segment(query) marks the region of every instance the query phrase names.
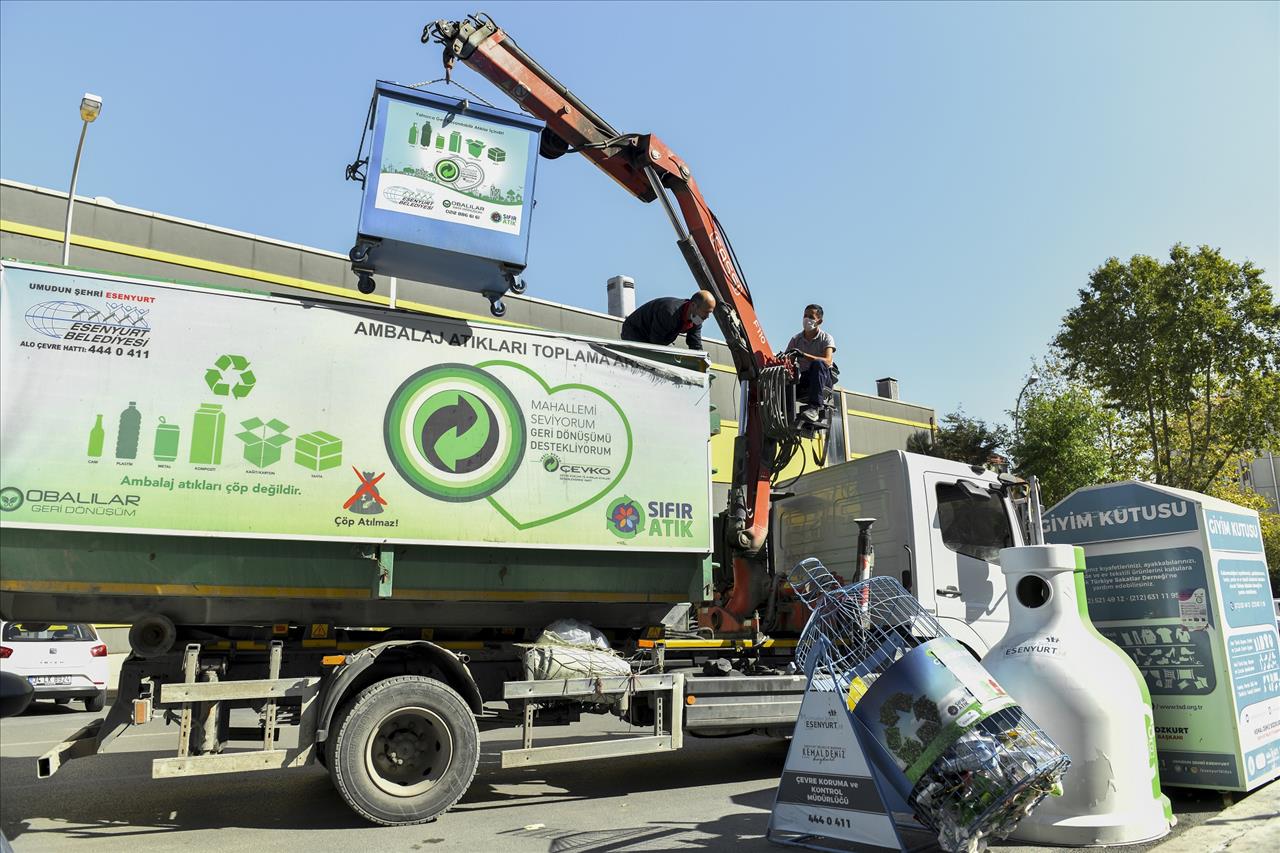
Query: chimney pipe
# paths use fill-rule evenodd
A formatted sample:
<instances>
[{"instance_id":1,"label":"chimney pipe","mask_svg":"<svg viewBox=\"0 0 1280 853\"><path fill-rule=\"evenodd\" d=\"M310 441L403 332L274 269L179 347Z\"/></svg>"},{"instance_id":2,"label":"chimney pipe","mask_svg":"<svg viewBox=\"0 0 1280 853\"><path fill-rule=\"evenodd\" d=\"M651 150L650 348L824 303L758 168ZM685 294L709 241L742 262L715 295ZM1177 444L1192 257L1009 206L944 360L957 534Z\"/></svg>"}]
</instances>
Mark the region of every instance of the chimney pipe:
<instances>
[{"instance_id":1,"label":"chimney pipe","mask_svg":"<svg viewBox=\"0 0 1280 853\"><path fill-rule=\"evenodd\" d=\"M635 310L635 282L630 276L618 275L607 280L608 313L613 316L624 319Z\"/></svg>"},{"instance_id":2,"label":"chimney pipe","mask_svg":"<svg viewBox=\"0 0 1280 853\"><path fill-rule=\"evenodd\" d=\"M876 380L877 394L880 397L895 400L899 400L899 390L898 381L892 377L887 377Z\"/></svg>"}]
</instances>

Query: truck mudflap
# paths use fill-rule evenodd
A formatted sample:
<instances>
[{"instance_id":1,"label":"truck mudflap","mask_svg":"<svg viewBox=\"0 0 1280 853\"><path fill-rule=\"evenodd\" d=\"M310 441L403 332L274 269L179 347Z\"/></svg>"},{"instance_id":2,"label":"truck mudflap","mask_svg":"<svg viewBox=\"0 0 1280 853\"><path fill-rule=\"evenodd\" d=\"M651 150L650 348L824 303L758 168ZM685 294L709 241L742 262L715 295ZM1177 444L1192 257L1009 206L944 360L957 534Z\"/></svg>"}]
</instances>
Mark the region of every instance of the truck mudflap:
<instances>
[{"instance_id":1,"label":"truck mudflap","mask_svg":"<svg viewBox=\"0 0 1280 853\"><path fill-rule=\"evenodd\" d=\"M794 726L805 690L806 678L801 675L780 675L776 676L744 676L716 677L690 676L685 681L685 728L691 733L751 729L785 729Z\"/></svg>"}]
</instances>

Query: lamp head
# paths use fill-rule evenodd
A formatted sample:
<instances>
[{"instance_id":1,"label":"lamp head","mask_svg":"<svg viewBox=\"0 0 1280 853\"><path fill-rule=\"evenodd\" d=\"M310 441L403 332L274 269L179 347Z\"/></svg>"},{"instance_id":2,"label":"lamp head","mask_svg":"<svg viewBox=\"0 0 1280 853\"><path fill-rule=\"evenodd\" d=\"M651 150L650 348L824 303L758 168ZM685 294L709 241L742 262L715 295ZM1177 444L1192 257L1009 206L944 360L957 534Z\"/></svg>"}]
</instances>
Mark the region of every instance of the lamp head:
<instances>
[{"instance_id":1,"label":"lamp head","mask_svg":"<svg viewBox=\"0 0 1280 853\"><path fill-rule=\"evenodd\" d=\"M97 118L101 111L102 107L102 99L98 96L91 93L85 93L80 104L80 112L82 120L86 122L92 122Z\"/></svg>"}]
</instances>

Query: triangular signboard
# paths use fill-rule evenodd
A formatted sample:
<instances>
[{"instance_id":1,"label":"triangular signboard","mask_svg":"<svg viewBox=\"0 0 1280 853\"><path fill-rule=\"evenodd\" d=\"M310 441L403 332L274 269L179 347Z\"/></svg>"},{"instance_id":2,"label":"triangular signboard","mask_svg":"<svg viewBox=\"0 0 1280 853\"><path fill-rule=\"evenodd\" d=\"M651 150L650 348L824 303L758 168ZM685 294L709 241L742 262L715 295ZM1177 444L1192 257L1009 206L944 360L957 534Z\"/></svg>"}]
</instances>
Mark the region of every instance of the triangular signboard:
<instances>
[{"instance_id":1,"label":"triangular signboard","mask_svg":"<svg viewBox=\"0 0 1280 853\"><path fill-rule=\"evenodd\" d=\"M884 783L865 755L862 740L844 709L842 694L809 689L804 696L766 835L773 842L817 849L863 853L897 853L905 849L892 813L906 807L889 785Z\"/></svg>"}]
</instances>

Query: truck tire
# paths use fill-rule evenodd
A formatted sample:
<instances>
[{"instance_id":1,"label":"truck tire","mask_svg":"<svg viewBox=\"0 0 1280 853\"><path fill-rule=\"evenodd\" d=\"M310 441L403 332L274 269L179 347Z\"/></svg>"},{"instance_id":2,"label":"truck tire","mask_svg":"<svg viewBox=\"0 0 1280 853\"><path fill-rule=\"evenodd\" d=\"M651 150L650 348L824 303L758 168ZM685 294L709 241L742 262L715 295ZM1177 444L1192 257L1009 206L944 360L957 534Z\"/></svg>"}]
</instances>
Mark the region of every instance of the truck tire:
<instances>
[{"instance_id":1,"label":"truck tire","mask_svg":"<svg viewBox=\"0 0 1280 853\"><path fill-rule=\"evenodd\" d=\"M368 687L339 711L326 744L326 763L336 789L351 808L371 822L386 825L410 825L431 821L449 809L468 789L479 763L479 731L469 706L455 691L440 681L415 675L389 677Z\"/></svg>"}]
</instances>

